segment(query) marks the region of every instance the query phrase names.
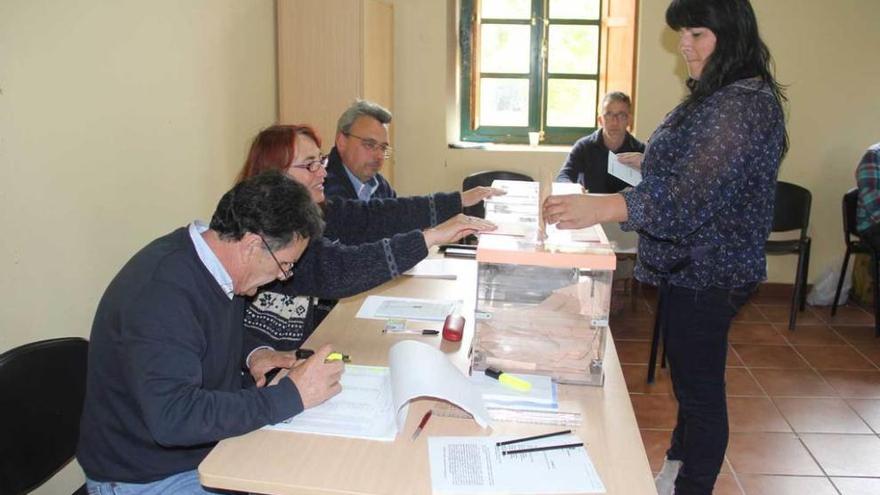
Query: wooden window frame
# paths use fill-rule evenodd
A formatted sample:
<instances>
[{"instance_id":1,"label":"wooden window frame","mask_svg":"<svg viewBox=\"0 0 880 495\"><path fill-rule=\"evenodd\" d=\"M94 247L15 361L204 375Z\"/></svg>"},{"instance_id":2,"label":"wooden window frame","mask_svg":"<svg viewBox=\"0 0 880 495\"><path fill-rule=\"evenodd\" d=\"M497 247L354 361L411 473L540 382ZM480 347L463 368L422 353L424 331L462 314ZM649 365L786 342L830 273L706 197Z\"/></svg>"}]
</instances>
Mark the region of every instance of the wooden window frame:
<instances>
[{"instance_id":1,"label":"wooden window frame","mask_svg":"<svg viewBox=\"0 0 880 495\"><path fill-rule=\"evenodd\" d=\"M596 127L546 127L546 85L549 78L558 79L597 80L597 102L609 90L623 91L633 98L633 118L635 114L634 88L636 53L637 0L600 0L600 20L554 20L552 24L599 25L599 70L597 75L567 75L547 73L544 41L549 29L541 14L547 11L548 0L532 0L532 18L528 20L502 20L506 24L524 24L532 26L529 83L529 126L476 126L479 55L479 24L477 20L480 0L460 0L459 48L460 52L460 141L520 144L528 143L528 132L542 132L541 144L571 144L579 138L595 131ZM486 73L491 77L524 79L524 74L504 74ZM499 23L499 19L487 19L488 23Z\"/></svg>"}]
</instances>

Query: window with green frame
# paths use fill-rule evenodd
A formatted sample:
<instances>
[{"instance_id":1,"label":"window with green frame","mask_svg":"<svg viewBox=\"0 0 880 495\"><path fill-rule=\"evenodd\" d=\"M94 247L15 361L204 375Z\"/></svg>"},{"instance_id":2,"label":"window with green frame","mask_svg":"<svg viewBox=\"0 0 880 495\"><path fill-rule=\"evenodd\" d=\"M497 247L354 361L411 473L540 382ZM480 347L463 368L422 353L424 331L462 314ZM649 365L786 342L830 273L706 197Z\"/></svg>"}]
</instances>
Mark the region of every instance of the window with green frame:
<instances>
[{"instance_id":1,"label":"window with green frame","mask_svg":"<svg viewBox=\"0 0 880 495\"><path fill-rule=\"evenodd\" d=\"M606 73L608 56L607 37L619 33L608 29L627 24L630 28L630 65L631 69L634 24L610 9L622 1L629 3L634 18L635 0L461 0L460 48L461 54L461 141L508 143L528 143L528 132L541 132L541 142L547 144L569 144L596 129L596 109L600 93L608 83ZM628 84L614 89L631 90L632 73ZM615 41L613 50L619 50L621 43Z\"/></svg>"}]
</instances>

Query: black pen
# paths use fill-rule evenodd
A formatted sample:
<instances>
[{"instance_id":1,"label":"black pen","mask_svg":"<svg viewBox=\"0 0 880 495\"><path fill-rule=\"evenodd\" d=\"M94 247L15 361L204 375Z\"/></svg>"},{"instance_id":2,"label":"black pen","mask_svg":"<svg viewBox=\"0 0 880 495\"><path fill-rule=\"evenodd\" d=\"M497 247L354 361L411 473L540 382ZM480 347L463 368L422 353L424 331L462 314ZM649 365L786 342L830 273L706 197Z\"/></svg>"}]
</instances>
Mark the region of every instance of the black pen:
<instances>
[{"instance_id":1,"label":"black pen","mask_svg":"<svg viewBox=\"0 0 880 495\"><path fill-rule=\"evenodd\" d=\"M528 437L518 439L514 439L502 442L497 442L495 445L499 447L502 446L534 440L557 436L561 435L570 434L571 430L562 431L550 433Z\"/></svg>"},{"instance_id":2,"label":"black pen","mask_svg":"<svg viewBox=\"0 0 880 495\"><path fill-rule=\"evenodd\" d=\"M555 450L573 448L581 447L585 444L581 443L572 443L570 444L566 444L549 446L530 448L515 450L506 451L502 452L502 455L508 455L544 451Z\"/></svg>"}]
</instances>

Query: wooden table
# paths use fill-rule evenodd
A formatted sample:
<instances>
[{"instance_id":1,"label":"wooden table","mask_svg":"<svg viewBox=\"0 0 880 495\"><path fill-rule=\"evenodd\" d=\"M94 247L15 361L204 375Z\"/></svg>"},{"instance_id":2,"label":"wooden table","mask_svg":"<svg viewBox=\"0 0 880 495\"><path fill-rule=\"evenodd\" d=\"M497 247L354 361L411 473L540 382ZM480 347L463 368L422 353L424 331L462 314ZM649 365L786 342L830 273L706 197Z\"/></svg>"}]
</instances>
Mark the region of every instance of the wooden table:
<instances>
[{"instance_id":1,"label":"wooden table","mask_svg":"<svg viewBox=\"0 0 880 495\"><path fill-rule=\"evenodd\" d=\"M221 441L199 466L201 483L209 487L273 494L431 494L427 440L428 436L493 434L523 436L538 434L560 429L556 426L495 421L493 431L483 430L471 419L434 416L418 439L413 443L409 437L424 412L434 404L433 400L423 399L412 403L405 427L393 443L263 430ZM613 342L609 335L604 362L606 377L604 387L560 385L558 390L560 410L581 412L584 423L574 431L583 441L609 495L639 495L656 493L652 477ZM402 277L364 294L341 301L306 344L313 349L326 342L352 356L352 364L387 365L387 350L397 341L408 338L438 346L462 371L468 368L468 350L473 333L473 321L467 321L463 342L453 345L435 336L406 335L392 336L382 333L383 321L358 319L354 317L367 295L379 295L464 300L464 315L473 314L476 286L476 262L469 260L452 260L458 272L457 280L445 280ZM423 328L439 328L439 323L424 323Z\"/></svg>"}]
</instances>

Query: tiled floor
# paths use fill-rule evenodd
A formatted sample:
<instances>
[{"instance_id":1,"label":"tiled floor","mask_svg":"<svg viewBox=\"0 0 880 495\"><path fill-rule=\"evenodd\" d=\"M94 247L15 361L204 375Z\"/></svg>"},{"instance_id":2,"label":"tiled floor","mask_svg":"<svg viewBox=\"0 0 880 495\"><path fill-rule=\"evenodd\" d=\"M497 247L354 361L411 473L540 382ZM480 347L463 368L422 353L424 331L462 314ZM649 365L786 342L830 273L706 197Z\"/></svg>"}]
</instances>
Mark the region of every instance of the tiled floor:
<instances>
[{"instance_id":1,"label":"tiled floor","mask_svg":"<svg viewBox=\"0 0 880 495\"><path fill-rule=\"evenodd\" d=\"M727 388L731 433L725 463L715 489L716 495L845 495L880 494L880 339L875 339L872 312L852 304L840 308L833 319L828 308L808 307L799 316L795 332L787 329L789 298L777 289L761 289L742 310L731 328L727 375ZM655 473L661 466L677 413L667 370L659 368L656 383L646 384L647 365L653 321L655 292L645 287L629 295L622 295L625 303L613 309L611 327L650 464Z\"/></svg>"}]
</instances>

